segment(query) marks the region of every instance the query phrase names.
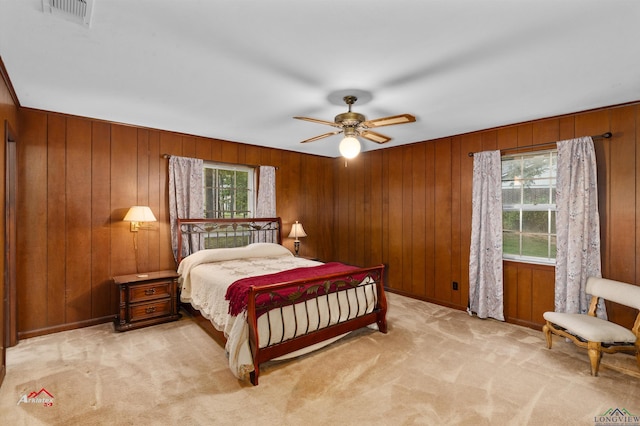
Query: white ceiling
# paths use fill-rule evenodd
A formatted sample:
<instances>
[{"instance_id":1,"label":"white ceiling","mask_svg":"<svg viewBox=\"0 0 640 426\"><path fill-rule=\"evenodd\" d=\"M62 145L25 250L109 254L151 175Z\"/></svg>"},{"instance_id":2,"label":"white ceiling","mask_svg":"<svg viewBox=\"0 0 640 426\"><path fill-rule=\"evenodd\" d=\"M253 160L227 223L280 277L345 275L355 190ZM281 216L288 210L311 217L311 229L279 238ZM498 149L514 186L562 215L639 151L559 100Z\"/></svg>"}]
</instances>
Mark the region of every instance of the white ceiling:
<instances>
[{"instance_id":1,"label":"white ceiling","mask_svg":"<svg viewBox=\"0 0 640 426\"><path fill-rule=\"evenodd\" d=\"M640 100L640 0L625 0L251 0L95 0L90 27L43 12L42 0L0 0L0 53L22 106L263 146L336 157L340 135L305 144L299 141L334 130L329 126L292 119L299 115L332 121L334 116L347 110L340 98L352 90L371 96L353 107L369 119L405 113L416 115L416 123L381 128L376 131L394 138L383 146L364 140L363 151L411 143L514 123Z\"/></svg>"}]
</instances>

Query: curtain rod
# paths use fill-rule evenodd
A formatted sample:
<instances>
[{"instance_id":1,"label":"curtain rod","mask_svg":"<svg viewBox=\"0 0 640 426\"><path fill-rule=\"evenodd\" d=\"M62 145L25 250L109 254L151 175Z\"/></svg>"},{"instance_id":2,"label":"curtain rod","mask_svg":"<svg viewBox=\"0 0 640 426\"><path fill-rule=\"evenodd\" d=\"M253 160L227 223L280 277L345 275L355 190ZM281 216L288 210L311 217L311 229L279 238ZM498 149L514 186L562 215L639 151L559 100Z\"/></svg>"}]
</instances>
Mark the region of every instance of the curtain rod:
<instances>
[{"instance_id":1,"label":"curtain rod","mask_svg":"<svg viewBox=\"0 0 640 426\"><path fill-rule=\"evenodd\" d=\"M252 167L254 168L264 166L262 165L242 164L236 163L232 163L220 161L210 160L203 160L206 161L210 161L218 163L233 165L237 165L241 166ZM172 155L170 154L162 154L162 158L169 159ZM274 166L274 167L277 171L279 168L278 166Z\"/></svg>"},{"instance_id":2,"label":"curtain rod","mask_svg":"<svg viewBox=\"0 0 640 426\"><path fill-rule=\"evenodd\" d=\"M549 143L544 143L533 145L519 147L507 148L499 150L502 152L516 150L526 149L538 147L549 146L557 144L557 142L547 142ZM607 132L600 135L596 135L592 136L591 135L592 139L608 139L612 137L612 132ZM469 158L474 156L474 152L469 152L468 154Z\"/></svg>"}]
</instances>

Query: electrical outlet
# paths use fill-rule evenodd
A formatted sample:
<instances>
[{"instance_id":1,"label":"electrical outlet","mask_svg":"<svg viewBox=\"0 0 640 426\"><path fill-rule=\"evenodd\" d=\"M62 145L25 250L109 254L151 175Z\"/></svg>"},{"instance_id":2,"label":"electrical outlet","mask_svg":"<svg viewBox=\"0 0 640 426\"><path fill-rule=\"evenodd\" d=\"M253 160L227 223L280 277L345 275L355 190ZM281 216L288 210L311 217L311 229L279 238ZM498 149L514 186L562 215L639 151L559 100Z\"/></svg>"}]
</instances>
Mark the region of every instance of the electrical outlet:
<instances>
[{"instance_id":1,"label":"electrical outlet","mask_svg":"<svg viewBox=\"0 0 640 426\"><path fill-rule=\"evenodd\" d=\"M452 289L454 290L458 290L458 282L453 282L452 285Z\"/></svg>"}]
</instances>

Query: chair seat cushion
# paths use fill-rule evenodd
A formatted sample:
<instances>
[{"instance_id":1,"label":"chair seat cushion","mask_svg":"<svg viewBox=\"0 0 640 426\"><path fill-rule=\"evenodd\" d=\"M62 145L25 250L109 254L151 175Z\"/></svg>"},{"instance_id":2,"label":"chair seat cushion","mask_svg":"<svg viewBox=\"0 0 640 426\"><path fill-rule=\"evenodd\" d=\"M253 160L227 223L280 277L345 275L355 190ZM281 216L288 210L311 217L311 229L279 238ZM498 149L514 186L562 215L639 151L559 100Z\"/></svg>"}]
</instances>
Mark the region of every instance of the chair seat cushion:
<instances>
[{"instance_id":1,"label":"chair seat cushion","mask_svg":"<svg viewBox=\"0 0 640 426\"><path fill-rule=\"evenodd\" d=\"M589 341L607 343L635 343L636 337L632 331L615 323L595 317L584 314L561 313L555 312L545 312L543 315L544 319L554 324L563 328L568 332Z\"/></svg>"}]
</instances>

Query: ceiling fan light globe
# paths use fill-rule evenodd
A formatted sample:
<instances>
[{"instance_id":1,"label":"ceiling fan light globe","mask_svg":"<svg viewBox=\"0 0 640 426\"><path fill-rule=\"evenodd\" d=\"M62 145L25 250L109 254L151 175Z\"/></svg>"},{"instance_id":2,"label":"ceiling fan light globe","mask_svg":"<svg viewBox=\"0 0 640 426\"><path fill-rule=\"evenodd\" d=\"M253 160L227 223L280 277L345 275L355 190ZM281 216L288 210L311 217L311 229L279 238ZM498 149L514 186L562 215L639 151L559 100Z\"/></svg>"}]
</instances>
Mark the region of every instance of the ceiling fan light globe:
<instances>
[{"instance_id":1,"label":"ceiling fan light globe","mask_svg":"<svg viewBox=\"0 0 640 426\"><path fill-rule=\"evenodd\" d=\"M354 158L359 154L361 150L361 146L359 140L352 136L348 136L343 138L339 145L339 150L342 156L348 159Z\"/></svg>"}]
</instances>

